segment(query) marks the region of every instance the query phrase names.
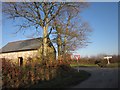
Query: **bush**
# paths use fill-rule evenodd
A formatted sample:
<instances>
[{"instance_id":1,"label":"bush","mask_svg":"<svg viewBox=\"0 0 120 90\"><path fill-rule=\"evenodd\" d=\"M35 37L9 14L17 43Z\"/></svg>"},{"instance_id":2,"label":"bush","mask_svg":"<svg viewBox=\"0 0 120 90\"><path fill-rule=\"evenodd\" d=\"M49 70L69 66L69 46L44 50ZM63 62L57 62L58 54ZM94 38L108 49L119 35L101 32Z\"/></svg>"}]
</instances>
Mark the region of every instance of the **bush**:
<instances>
[{"instance_id":1,"label":"bush","mask_svg":"<svg viewBox=\"0 0 120 90\"><path fill-rule=\"evenodd\" d=\"M114 54L110 60L110 63L116 63L120 62L120 60L119 56L115 55Z\"/></svg>"},{"instance_id":2,"label":"bush","mask_svg":"<svg viewBox=\"0 0 120 90\"><path fill-rule=\"evenodd\" d=\"M78 60L71 60L70 63L73 64L79 64L77 63L82 64L94 64L95 62L95 60L93 59L79 59L81 60L76 61Z\"/></svg>"},{"instance_id":3,"label":"bush","mask_svg":"<svg viewBox=\"0 0 120 90\"><path fill-rule=\"evenodd\" d=\"M96 64L101 67L106 67L107 64L107 60L101 59L97 60L96 59L95 64Z\"/></svg>"},{"instance_id":4,"label":"bush","mask_svg":"<svg viewBox=\"0 0 120 90\"><path fill-rule=\"evenodd\" d=\"M13 63L8 60L1 60L3 61L2 64L2 70L3 86L2 84L3 89L8 88L20 88L24 87L26 88L30 86L39 82L39 81L48 80L54 79L55 77L59 75L60 76L64 76L65 72L68 72L72 70L72 67L71 69L70 65L63 61L59 62L60 61L52 62L46 62L44 65L37 62L35 62L27 63L27 64L23 66L19 66Z\"/></svg>"}]
</instances>

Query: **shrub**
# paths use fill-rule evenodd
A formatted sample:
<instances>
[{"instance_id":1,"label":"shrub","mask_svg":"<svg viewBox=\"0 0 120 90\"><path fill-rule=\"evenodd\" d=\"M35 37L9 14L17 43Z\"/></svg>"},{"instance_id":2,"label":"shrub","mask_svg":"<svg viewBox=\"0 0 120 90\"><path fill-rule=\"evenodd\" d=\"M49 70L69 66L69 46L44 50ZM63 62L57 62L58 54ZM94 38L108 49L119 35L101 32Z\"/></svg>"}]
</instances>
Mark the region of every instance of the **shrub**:
<instances>
[{"instance_id":1,"label":"shrub","mask_svg":"<svg viewBox=\"0 0 120 90\"><path fill-rule=\"evenodd\" d=\"M3 86L2 84L3 89L8 88L20 88L24 87L26 88L30 86L31 85L38 83L40 81L45 80L49 80L54 78L59 75L62 76L64 76L64 73L70 71L71 69L70 65L67 62L63 61L49 62L51 61L44 63L46 64L37 63L39 62L35 62L25 63L27 64L23 66L19 66L13 63L8 60L6 60L4 59L2 63L2 72Z\"/></svg>"},{"instance_id":2,"label":"shrub","mask_svg":"<svg viewBox=\"0 0 120 90\"><path fill-rule=\"evenodd\" d=\"M119 56L115 55L114 54L110 60L110 63L116 63L120 62L120 60Z\"/></svg>"},{"instance_id":3,"label":"shrub","mask_svg":"<svg viewBox=\"0 0 120 90\"><path fill-rule=\"evenodd\" d=\"M106 67L107 64L107 60L101 59L97 60L96 59L95 64L96 64L101 67Z\"/></svg>"},{"instance_id":4,"label":"shrub","mask_svg":"<svg viewBox=\"0 0 120 90\"><path fill-rule=\"evenodd\" d=\"M71 60L70 63L73 64L94 64L95 62L95 60L93 59L82 59L81 57L81 59L77 61L78 60Z\"/></svg>"}]
</instances>

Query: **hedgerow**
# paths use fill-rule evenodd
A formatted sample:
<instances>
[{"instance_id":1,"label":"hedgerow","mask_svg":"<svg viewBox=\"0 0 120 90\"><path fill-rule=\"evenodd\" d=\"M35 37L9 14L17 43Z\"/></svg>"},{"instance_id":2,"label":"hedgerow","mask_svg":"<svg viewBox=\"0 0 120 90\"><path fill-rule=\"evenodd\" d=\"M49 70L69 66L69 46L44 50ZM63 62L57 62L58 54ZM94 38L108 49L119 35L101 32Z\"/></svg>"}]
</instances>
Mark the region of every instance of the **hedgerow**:
<instances>
[{"instance_id":1,"label":"hedgerow","mask_svg":"<svg viewBox=\"0 0 120 90\"><path fill-rule=\"evenodd\" d=\"M61 76L66 72L70 72L68 71L72 70L70 66L65 62L63 61L47 62L44 64L43 64L36 62L27 63L26 65L22 66L20 66L11 62L10 60L2 60L2 87L3 89L8 88L27 88L32 85L39 83L40 81L49 80L53 79L54 78L59 75L60 76Z\"/></svg>"}]
</instances>

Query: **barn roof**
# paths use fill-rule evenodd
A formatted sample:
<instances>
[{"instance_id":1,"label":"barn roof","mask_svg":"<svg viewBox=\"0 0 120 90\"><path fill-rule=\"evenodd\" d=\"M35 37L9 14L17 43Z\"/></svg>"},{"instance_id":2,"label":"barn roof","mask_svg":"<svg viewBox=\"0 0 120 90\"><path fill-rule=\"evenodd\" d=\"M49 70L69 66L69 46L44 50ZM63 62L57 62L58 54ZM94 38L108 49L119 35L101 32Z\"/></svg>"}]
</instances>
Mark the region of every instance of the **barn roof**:
<instances>
[{"instance_id":1,"label":"barn roof","mask_svg":"<svg viewBox=\"0 0 120 90\"><path fill-rule=\"evenodd\" d=\"M0 53L4 53L13 52L22 51L33 50L37 50L42 44L42 38L36 38L32 39L24 40L19 41L11 42L4 46L0 51ZM51 43L50 46L52 45Z\"/></svg>"}]
</instances>

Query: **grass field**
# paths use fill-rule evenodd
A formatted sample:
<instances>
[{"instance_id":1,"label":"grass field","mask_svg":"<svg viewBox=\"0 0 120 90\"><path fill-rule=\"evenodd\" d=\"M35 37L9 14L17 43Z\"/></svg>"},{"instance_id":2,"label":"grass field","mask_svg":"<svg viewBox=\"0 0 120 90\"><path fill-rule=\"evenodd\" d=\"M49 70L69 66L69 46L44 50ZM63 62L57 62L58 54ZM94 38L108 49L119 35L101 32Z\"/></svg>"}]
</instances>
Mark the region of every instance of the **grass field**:
<instances>
[{"instance_id":1,"label":"grass field","mask_svg":"<svg viewBox=\"0 0 120 90\"><path fill-rule=\"evenodd\" d=\"M120 67L120 63L110 63L112 64L108 64L107 67L113 68L116 67Z\"/></svg>"},{"instance_id":2,"label":"grass field","mask_svg":"<svg viewBox=\"0 0 120 90\"><path fill-rule=\"evenodd\" d=\"M100 67L96 64L71 64L71 67ZM106 64L106 66L104 67L109 68L113 68L120 67L120 63L109 63L111 64Z\"/></svg>"},{"instance_id":3,"label":"grass field","mask_svg":"<svg viewBox=\"0 0 120 90\"><path fill-rule=\"evenodd\" d=\"M94 64L72 64L69 66L74 67L78 66L81 67L98 67L98 65Z\"/></svg>"}]
</instances>

